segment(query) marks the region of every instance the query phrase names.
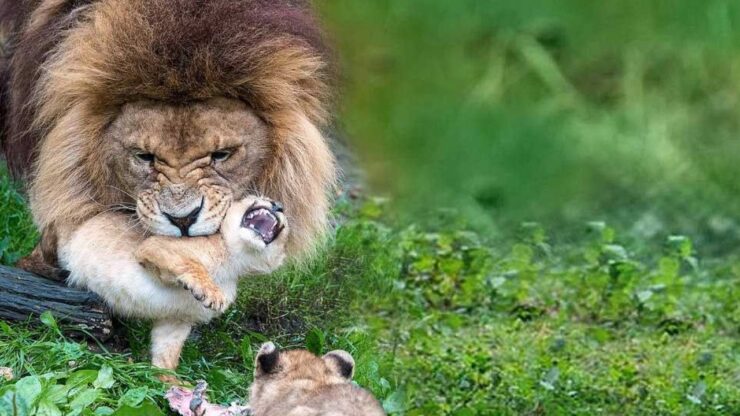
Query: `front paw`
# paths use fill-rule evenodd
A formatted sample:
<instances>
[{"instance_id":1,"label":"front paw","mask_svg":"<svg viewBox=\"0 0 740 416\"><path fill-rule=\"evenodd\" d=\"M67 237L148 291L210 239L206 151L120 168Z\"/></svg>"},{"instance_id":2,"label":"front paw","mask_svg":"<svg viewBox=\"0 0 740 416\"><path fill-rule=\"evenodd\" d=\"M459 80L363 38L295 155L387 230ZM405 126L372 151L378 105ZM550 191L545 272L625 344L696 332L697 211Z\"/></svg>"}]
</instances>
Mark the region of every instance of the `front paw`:
<instances>
[{"instance_id":1,"label":"front paw","mask_svg":"<svg viewBox=\"0 0 740 416\"><path fill-rule=\"evenodd\" d=\"M209 277L205 278L198 276L194 276L191 274L185 274L177 277L176 279L185 289L190 291L194 298L200 302L203 306L212 310L218 313L223 313L228 305L226 297L223 292Z\"/></svg>"}]
</instances>

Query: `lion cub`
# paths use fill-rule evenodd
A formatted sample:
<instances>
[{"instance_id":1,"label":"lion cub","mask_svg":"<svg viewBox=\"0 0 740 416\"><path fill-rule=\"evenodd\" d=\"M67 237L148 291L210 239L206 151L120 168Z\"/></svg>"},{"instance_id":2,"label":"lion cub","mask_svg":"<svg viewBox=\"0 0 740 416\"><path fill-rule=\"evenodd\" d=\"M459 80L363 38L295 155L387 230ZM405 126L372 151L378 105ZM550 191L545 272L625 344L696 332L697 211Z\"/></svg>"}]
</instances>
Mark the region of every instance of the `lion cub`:
<instances>
[{"instance_id":1,"label":"lion cub","mask_svg":"<svg viewBox=\"0 0 740 416\"><path fill-rule=\"evenodd\" d=\"M305 350L279 351L273 343L269 342L262 345L256 357L254 379L251 389L249 405L253 416L379 416L385 414L377 400L367 391L353 384L351 380L354 372L354 361L350 354L340 350L329 352L320 358Z\"/></svg>"},{"instance_id":2,"label":"lion cub","mask_svg":"<svg viewBox=\"0 0 740 416\"><path fill-rule=\"evenodd\" d=\"M160 368L173 369L177 367L182 347L193 325L207 322L224 311L236 298L238 277L272 272L284 262L288 229L286 219L279 204L264 198L251 196L231 205L222 221L220 233L205 237L180 238L161 236L144 237L136 223L129 224L123 214L110 212L101 214L89 220L73 232L59 249L60 265L71 272L67 283L90 290L101 296L114 313L125 316L153 320L152 339L152 364Z\"/></svg>"}]
</instances>

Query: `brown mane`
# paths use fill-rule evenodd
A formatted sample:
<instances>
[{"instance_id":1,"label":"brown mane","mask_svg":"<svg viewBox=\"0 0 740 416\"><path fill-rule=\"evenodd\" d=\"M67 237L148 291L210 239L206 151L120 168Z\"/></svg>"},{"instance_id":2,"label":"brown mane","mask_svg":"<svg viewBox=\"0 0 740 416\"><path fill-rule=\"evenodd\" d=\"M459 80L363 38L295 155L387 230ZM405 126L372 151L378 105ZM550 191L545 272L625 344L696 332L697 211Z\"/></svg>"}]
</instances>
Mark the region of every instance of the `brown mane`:
<instances>
[{"instance_id":1,"label":"brown mane","mask_svg":"<svg viewBox=\"0 0 740 416\"><path fill-rule=\"evenodd\" d=\"M333 159L317 129L327 121L330 77L328 52L307 0L1 0L0 5L0 26L9 34L10 56L0 59L2 89L0 116L3 123L2 148L13 175L29 180L32 209L36 223L45 231L59 222L78 223L100 211L100 205L113 204L106 186L111 179L104 161L96 158L95 143L124 103L142 100L184 103L218 97L236 98L247 102L273 129L273 157L256 187L269 196L283 200L292 211L295 233L294 250L302 250L324 225L328 205L326 195L334 182Z\"/></svg>"}]
</instances>

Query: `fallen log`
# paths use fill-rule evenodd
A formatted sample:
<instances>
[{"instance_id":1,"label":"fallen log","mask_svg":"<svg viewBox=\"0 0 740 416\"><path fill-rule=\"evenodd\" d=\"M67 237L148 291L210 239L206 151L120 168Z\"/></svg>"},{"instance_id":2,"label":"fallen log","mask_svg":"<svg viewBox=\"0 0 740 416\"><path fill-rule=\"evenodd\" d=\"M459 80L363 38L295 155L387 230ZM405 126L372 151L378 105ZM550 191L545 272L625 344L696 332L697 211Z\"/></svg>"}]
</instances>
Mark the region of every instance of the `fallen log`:
<instances>
[{"instance_id":1,"label":"fallen log","mask_svg":"<svg viewBox=\"0 0 740 416\"><path fill-rule=\"evenodd\" d=\"M66 286L63 282L52 281L23 270L4 266L0 266L0 320L25 322L31 318L37 320L40 315L49 310L70 335L76 332L80 334L91 335L102 342L106 342L113 334L113 321L106 309L102 300L94 293Z\"/></svg>"}]
</instances>

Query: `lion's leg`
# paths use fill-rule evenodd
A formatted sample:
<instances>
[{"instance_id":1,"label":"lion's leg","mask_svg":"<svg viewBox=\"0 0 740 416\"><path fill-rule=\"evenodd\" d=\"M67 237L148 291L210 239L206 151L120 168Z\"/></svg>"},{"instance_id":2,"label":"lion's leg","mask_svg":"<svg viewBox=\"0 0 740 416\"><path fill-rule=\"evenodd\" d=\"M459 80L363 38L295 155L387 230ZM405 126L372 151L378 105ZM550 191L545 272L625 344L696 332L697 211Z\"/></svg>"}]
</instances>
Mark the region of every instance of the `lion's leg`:
<instances>
[{"instance_id":1,"label":"lion's leg","mask_svg":"<svg viewBox=\"0 0 740 416\"><path fill-rule=\"evenodd\" d=\"M156 367L175 371L178 365L182 348L192 328L192 324L185 322L173 320L159 320L154 323L151 333L151 351L152 365ZM177 381L171 377L164 376L161 381L170 382Z\"/></svg>"},{"instance_id":2,"label":"lion's leg","mask_svg":"<svg viewBox=\"0 0 740 416\"><path fill-rule=\"evenodd\" d=\"M50 280L62 282L69 276L69 271L60 268L46 261L42 253L41 245L37 245L29 255L21 258L14 266L46 278Z\"/></svg>"},{"instance_id":3,"label":"lion's leg","mask_svg":"<svg viewBox=\"0 0 740 416\"><path fill-rule=\"evenodd\" d=\"M29 255L20 259L16 264L17 267L55 281L63 281L69 276L69 272L59 267L57 251L58 236L55 227L48 226L42 232L40 240Z\"/></svg>"},{"instance_id":4,"label":"lion's leg","mask_svg":"<svg viewBox=\"0 0 740 416\"><path fill-rule=\"evenodd\" d=\"M218 312L223 312L227 305L226 297L223 292L213 280L204 262L215 261L218 257L212 251L216 250L214 237L209 237L185 239L158 236L154 236L146 239L138 248L135 254L139 262L164 282L170 284L179 284L192 293L195 298L205 306Z\"/></svg>"}]
</instances>

